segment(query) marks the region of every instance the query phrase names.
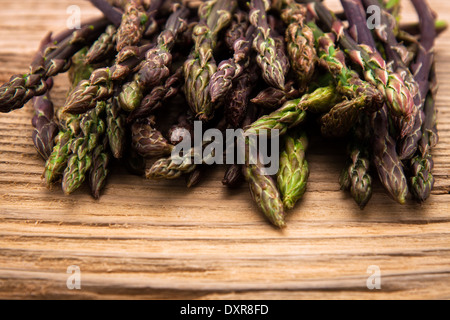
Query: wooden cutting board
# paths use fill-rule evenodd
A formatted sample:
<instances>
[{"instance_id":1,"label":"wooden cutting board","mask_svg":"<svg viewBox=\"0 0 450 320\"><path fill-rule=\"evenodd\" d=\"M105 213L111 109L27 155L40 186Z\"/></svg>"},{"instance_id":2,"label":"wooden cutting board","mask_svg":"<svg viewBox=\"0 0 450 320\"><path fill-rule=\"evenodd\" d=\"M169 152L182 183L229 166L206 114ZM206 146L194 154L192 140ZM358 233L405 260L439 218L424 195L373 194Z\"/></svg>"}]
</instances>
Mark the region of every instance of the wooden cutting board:
<instances>
[{"instance_id":1,"label":"wooden cutting board","mask_svg":"<svg viewBox=\"0 0 450 320\"><path fill-rule=\"evenodd\" d=\"M314 138L308 158L312 169L306 196L289 215L287 230L279 231L271 227L253 204L246 186L234 191L227 190L221 183L224 168L217 168L208 172L199 186L191 190L186 189L184 181L154 182L130 175L116 166L101 201L93 201L86 188L69 197L64 195L58 187L48 191L41 179L43 163L33 148L31 137L31 105L12 113L0 115L0 298L82 298L283 299L325 298L344 299L450 298L450 162L450 74L450 32L446 32L437 43L437 69L441 88L438 96L440 144L434 151L436 187L431 198L422 206L410 200L404 207L389 199L378 182L373 198L365 210L361 212L349 195L339 190L338 177L345 160L345 145ZM25 72L40 39L50 30L58 31L66 28L67 7L74 4L80 6L84 20L99 14L87 1L75 0L3 0L0 15L0 83L7 81L12 74ZM81 290L68 290L68 266L78 266L81 273ZM56 105L63 104L68 84L66 76L57 79L53 95ZM450 1L429 0L441 18L450 21ZM374 270L371 266L377 266L381 274L381 290L368 290L367 281ZM417 16L408 4L403 15L407 21L414 21ZM336 1L328 1L335 9Z\"/></svg>"}]
</instances>

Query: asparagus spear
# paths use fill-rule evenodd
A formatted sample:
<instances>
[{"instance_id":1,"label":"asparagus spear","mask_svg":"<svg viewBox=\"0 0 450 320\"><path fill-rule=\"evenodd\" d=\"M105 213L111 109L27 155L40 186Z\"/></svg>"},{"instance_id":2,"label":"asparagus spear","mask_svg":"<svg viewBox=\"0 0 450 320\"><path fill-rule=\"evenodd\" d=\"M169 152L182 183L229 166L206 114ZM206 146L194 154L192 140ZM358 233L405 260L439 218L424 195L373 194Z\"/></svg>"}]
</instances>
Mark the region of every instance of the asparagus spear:
<instances>
[{"instance_id":1,"label":"asparagus spear","mask_svg":"<svg viewBox=\"0 0 450 320\"><path fill-rule=\"evenodd\" d=\"M115 49L115 45L117 37L117 28L113 25L109 25L105 31L91 47L86 55L86 62L89 64L99 63L99 62L103 61L112 55L113 55Z\"/></svg>"},{"instance_id":2,"label":"asparagus spear","mask_svg":"<svg viewBox=\"0 0 450 320\"><path fill-rule=\"evenodd\" d=\"M160 86L154 87L148 95L144 97L142 101L140 106L129 114L127 120L128 124L137 119L144 118L149 116L156 111L164 106L164 102L177 95L181 89L184 80L183 73L183 68L181 67L176 70L174 74L169 77L164 84Z\"/></svg>"},{"instance_id":3,"label":"asparagus spear","mask_svg":"<svg viewBox=\"0 0 450 320\"><path fill-rule=\"evenodd\" d=\"M43 159L47 160L51 154L54 146L54 140L58 132L58 127L54 120L54 108L50 96L50 91L53 85L53 81L50 77L47 81L48 90L46 94L42 96L33 98L32 100L35 113L32 122L34 129L32 135L33 142L36 149ZM48 34L41 42L40 46L32 64L36 65L39 63L44 64L43 56L45 48L52 41L51 34Z\"/></svg>"},{"instance_id":4,"label":"asparagus spear","mask_svg":"<svg viewBox=\"0 0 450 320\"><path fill-rule=\"evenodd\" d=\"M276 88L270 87L260 92L256 97L251 100L251 102L261 107L269 109L276 109L288 101L298 98L300 94L299 90L294 87L293 81L286 82L286 90L281 90Z\"/></svg>"},{"instance_id":5,"label":"asparagus spear","mask_svg":"<svg viewBox=\"0 0 450 320\"><path fill-rule=\"evenodd\" d=\"M237 10L233 17L233 20L230 27L226 31L224 36L224 40L229 50L233 52L235 50L235 46L236 42L240 39L245 39L246 35L249 28L248 13L240 10Z\"/></svg>"},{"instance_id":6,"label":"asparagus spear","mask_svg":"<svg viewBox=\"0 0 450 320\"><path fill-rule=\"evenodd\" d=\"M76 30L66 38L61 41L56 43L55 46L47 50L44 54L45 63L30 67L29 73L25 74L12 76L9 82L0 87L0 112L6 113L16 109L22 108L32 97L42 95L46 92L48 88L46 84L47 79L67 70L70 65L69 59L84 46L97 38L99 34L103 31L107 24L105 19L95 21L91 24L84 25L80 30Z\"/></svg>"},{"instance_id":7,"label":"asparagus spear","mask_svg":"<svg viewBox=\"0 0 450 320\"><path fill-rule=\"evenodd\" d=\"M169 140L172 145L176 145L182 142L187 131L189 133L192 138L194 131L194 117L188 114L183 114L178 117L178 119L177 123L170 128L168 134Z\"/></svg>"},{"instance_id":8,"label":"asparagus spear","mask_svg":"<svg viewBox=\"0 0 450 320\"><path fill-rule=\"evenodd\" d=\"M217 67L213 55L213 51L217 44L218 36L219 32L225 28L231 21L233 12L236 7L236 0L210 0L205 2L200 6L198 14L201 19L200 23L194 28L193 37L195 43L195 47L184 64L185 83L184 89L187 100L192 111L202 120L211 120L214 108L208 88L211 77L216 71Z\"/></svg>"},{"instance_id":9,"label":"asparagus spear","mask_svg":"<svg viewBox=\"0 0 450 320\"><path fill-rule=\"evenodd\" d=\"M317 53L315 48L313 32L309 26L305 24L305 19L307 10L305 6L299 4L292 0L285 0L286 7L282 12L282 18L288 26L286 33L287 50L289 55L292 68L294 71L300 88L306 88L314 73L317 59Z\"/></svg>"},{"instance_id":10,"label":"asparagus spear","mask_svg":"<svg viewBox=\"0 0 450 320\"><path fill-rule=\"evenodd\" d=\"M184 174L188 174L192 172L197 168L197 164L196 164L191 160L194 156L194 149L186 153L188 154L181 156L172 156L168 158L163 158L156 161L151 168L146 171L146 175L147 179L151 179L156 180L166 179L170 180L178 178Z\"/></svg>"},{"instance_id":11,"label":"asparagus spear","mask_svg":"<svg viewBox=\"0 0 450 320\"><path fill-rule=\"evenodd\" d=\"M163 136L162 133L154 128L155 124L155 117L153 116L145 120L139 121L133 124L131 129L132 137L132 148L145 158L161 157L169 155L172 151L174 147L170 144L167 141Z\"/></svg>"},{"instance_id":12,"label":"asparagus spear","mask_svg":"<svg viewBox=\"0 0 450 320\"><path fill-rule=\"evenodd\" d=\"M209 87L212 103L218 101L227 95L231 90L233 86L233 81L240 77L247 68L250 62L250 55L252 43L254 37L253 34L255 29L253 26L249 27L247 25L247 29L243 30L241 37L235 40L233 47L234 53L233 57L220 63L216 72L211 77L211 81Z\"/></svg>"},{"instance_id":13,"label":"asparagus spear","mask_svg":"<svg viewBox=\"0 0 450 320\"><path fill-rule=\"evenodd\" d=\"M200 183L203 173L205 169L204 166L198 166L196 169L186 176L186 184L188 188L191 188L195 186Z\"/></svg>"},{"instance_id":14,"label":"asparagus spear","mask_svg":"<svg viewBox=\"0 0 450 320\"><path fill-rule=\"evenodd\" d=\"M146 177L149 179L161 180L159 179L169 179L169 180L178 178L184 174L189 174L196 170L200 164L196 164L194 160L200 158L202 159L202 164L208 163L212 154L203 157L203 149L198 151L196 147L193 147L182 155L173 153L167 158L163 158L156 161L151 168L146 171ZM226 128L226 122L223 118L217 126L217 129L224 132ZM204 141L202 147L205 148L212 142L209 141ZM196 153L200 151L200 154Z\"/></svg>"},{"instance_id":15,"label":"asparagus spear","mask_svg":"<svg viewBox=\"0 0 450 320\"><path fill-rule=\"evenodd\" d=\"M241 123L245 117L249 101L250 94L251 94L258 79L257 68L253 66L248 68L246 72L245 72L235 80L235 84L226 100L224 109L225 116L229 125L234 128L238 128Z\"/></svg>"},{"instance_id":16,"label":"asparagus spear","mask_svg":"<svg viewBox=\"0 0 450 320\"><path fill-rule=\"evenodd\" d=\"M286 227L285 218L285 214L283 204L280 193L277 188L276 183L272 177L265 175L264 169L261 165L255 164L257 165L248 165L244 166L243 171L244 177L249 184L250 192L255 203L273 225L279 228L283 228Z\"/></svg>"},{"instance_id":17,"label":"asparagus spear","mask_svg":"<svg viewBox=\"0 0 450 320\"><path fill-rule=\"evenodd\" d=\"M222 184L230 188L235 188L239 186L243 180L243 176L242 172L243 168L242 165L234 164L236 165L230 165L227 169L225 173L224 177L222 181Z\"/></svg>"},{"instance_id":18,"label":"asparagus spear","mask_svg":"<svg viewBox=\"0 0 450 320\"><path fill-rule=\"evenodd\" d=\"M253 44L254 50L258 53L257 58L257 62L261 69L263 78L269 85L284 90L285 88L285 77L289 67L289 61L287 57L279 51L277 50L275 41L272 36L270 27L267 20L267 12L270 8L271 5L270 0L250 0L250 22L256 29L256 35Z\"/></svg>"},{"instance_id":19,"label":"asparagus spear","mask_svg":"<svg viewBox=\"0 0 450 320\"><path fill-rule=\"evenodd\" d=\"M63 175L62 186L63 191L67 194L71 194L75 191L82 185L86 178L86 175L90 170L93 163L93 153L97 146L103 142L103 136L106 130L106 126L102 118L106 108L106 102L102 101L97 103L97 106L82 116L80 123L82 134L78 137L74 139L70 147L72 154L69 158Z\"/></svg>"},{"instance_id":20,"label":"asparagus spear","mask_svg":"<svg viewBox=\"0 0 450 320\"><path fill-rule=\"evenodd\" d=\"M43 96L33 98L33 107L35 111L35 115L32 121L34 129L32 135L33 142L36 149L43 159L47 160L50 156L53 150L54 145L54 141L58 133L58 127L53 119L54 115L53 104L50 97L49 91ZM48 84L49 88L51 88L52 84ZM47 83L51 82L50 78Z\"/></svg>"},{"instance_id":21,"label":"asparagus spear","mask_svg":"<svg viewBox=\"0 0 450 320\"><path fill-rule=\"evenodd\" d=\"M386 54L390 61L393 61L395 71L402 76L405 83L413 97L415 111L416 115L410 119L399 119L399 127L401 128L403 137L399 143L399 155L401 160L409 158L414 154L421 136L421 131L420 129L423 118L422 108L423 110L421 95L418 84L415 80L413 75L405 63L408 58L409 53L406 47L398 42L393 30L396 28L396 23L395 18L390 15L386 10L382 10L381 17L381 27L377 28L375 33L384 44ZM378 0L363 0L366 6L375 5L379 5Z\"/></svg>"},{"instance_id":22,"label":"asparagus spear","mask_svg":"<svg viewBox=\"0 0 450 320\"><path fill-rule=\"evenodd\" d=\"M115 27L119 27L121 23L122 19L122 13L105 0L89 0L92 4L100 10L110 22L114 24Z\"/></svg>"},{"instance_id":23,"label":"asparagus spear","mask_svg":"<svg viewBox=\"0 0 450 320\"><path fill-rule=\"evenodd\" d=\"M301 98L287 102L279 109L268 115L262 117L245 129L245 135L258 135L261 130L266 130L269 135L271 130L279 130L279 135L281 136L285 134L288 129L295 127L304 121L306 117L306 111L310 111L320 113L328 112L342 97L337 93L335 86L331 85L331 86L320 88L310 94L306 94Z\"/></svg>"},{"instance_id":24,"label":"asparagus spear","mask_svg":"<svg viewBox=\"0 0 450 320\"><path fill-rule=\"evenodd\" d=\"M352 60L363 68L366 80L376 86L384 95L391 114L396 117L403 118L410 123L414 122L408 119L415 116L415 111L413 97L410 91L399 74L390 71L386 63L379 53L372 47L367 44L363 46L359 46L344 29L342 22L335 17L325 6L316 0L312 7L319 18L337 37L341 46L347 50ZM403 132L403 136L408 132Z\"/></svg>"},{"instance_id":25,"label":"asparagus spear","mask_svg":"<svg viewBox=\"0 0 450 320\"><path fill-rule=\"evenodd\" d=\"M408 186L406 177L404 173L403 166L397 154L395 140L390 136L388 128L389 124L387 107L385 106L375 114L372 125L374 130L373 145L373 160L381 181L390 196L395 200L401 204L405 204L408 191Z\"/></svg>"},{"instance_id":26,"label":"asparagus spear","mask_svg":"<svg viewBox=\"0 0 450 320\"><path fill-rule=\"evenodd\" d=\"M365 90L365 92L352 100L346 100L336 105L326 114L321 119L321 132L326 137L343 137L350 131L357 121L362 111L363 111L369 114L377 111L383 106L379 91L377 89L373 88L372 92Z\"/></svg>"},{"instance_id":27,"label":"asparagus spear","mask_svg":"<svg viewBox=\"0 0 450 320\"><path fill-rule=\"evenodd\" d=\"M410 162L411 174L410 181L412 195L420 202L424 202L429 198L434 185L435 179L432 173L434 167L434 163L431 151L436 145L438 141L437 123L435 102L437 90L436 74L433 67L430 77L431 81L430 91L426 99L424 112L425 112L426 119L423 123L422 129L423 133L422 139L419 143L419 150Z\"/></svg>"},{"instance_id":28,"label":"asparagus spear","mask_svg":"<svg viewBox=\"0 0 450 320\"><path fill-rule=\"evenodd\" d=\"M124 13L122 17L122 21L120 26L117 32L117 38L116 51L119 52L124 48L128 46L134 46L138 45L142 38L145 30L145 26L148 20L148 17L143 6L142 0L130 0L126 1L123 1L123 5Z\"/></svg>"},{"instance_id":29,"label":"asparagus spear","mask_svg":"<svg viewBox=\"0 0 450 320\"><path fill-rule=\"evenodd\" d=\"M372 195L372 178L369 172L370 166L370 157L368 145L369 145L370 135L368 124L361 119L366 119L366 117L362 116L357 126L352 135L352 139L349 145L349 159L345 167L342 172L339 180L342 190L350 190L352 196L361 209L365 207L369 201Z\"/></svg>"},{"instance_id":30,"label":"asparagus spear","mask_svg":"<svg viewBox=\"0 0 450 320\"><path fill-rule=\"evenodd\" d=\"M421 141L419 143L419 151L424 157L426 154L430 154L431 150L438 144L439 140L437 125L437 119L436 100L438 88L437 78L436 73L435 66L433 66L430 75L430 90L426 99L424 111L426 118L423 123L423 127L422 129L423 133Z\"/></svg>"},{"instance_id":31,"label":"asparagus spear","mask_svg":"<svg viewBox=\"0 0 450 320\"><path fill-rule=\"evenodd\" d=\"M43 175L48 186L59 179L63 174L67 164L71 152L70 148L74 139L80 134L80 124L81 116L64 113L61 107L56 114L59 121L60 131L55 141L55 145L47 161ZM91 66L85 64L85 56L86 50L80 50L75 56L71 67L69 71L69 79L70 77L72 87L80 80L82 80L89 76L92 69Z\"/></svg>"},{"instance_id":32,"label":"asparagus spear","mask_svg":"<svg viewBox=\"0 0 450 320\"><path fill-rule=\"evenodd\" d=\"M94 71L94 67L86 61L87 52L88 52L87 48L85 47L78 52L73 56L71 66L69 70L68 69L68 74L69 80L71 84L69 92L75 88L77 84L83 80L88 79Z\"/></svg>"},{"instance_id":33,"label":"asparagus spear","mask_svg":"<svg viewBox=\"0 0 450 320\"><path fill-rule=\"evenodd\" d=\"M187 26L186 19L190 11L181 5L174 5L174 11L167 21L164 31L159 36L157 42L157 46L146 53L146 60L141 66L139 71L135 75L133 81L124 85L122 91L119 95L119 100L121 107L125 110L132 111L139 107L143 98L145 91L155 86L160 84L168 78L170 74L169 68L172 61L172 56L171 52L179 35L186 30Z\"/></svg>"},{"instance_id":34,"label":"asparagus spear","mask_svg":"<svg viewBox=\"0 0 450 320\"><path fill-rule=\"evenodd\" d=\"M305 153L308 147L308 140L307 136L304 132L294 133L288 133L284 138L284 150L280 156L280 169L277 175L277 180L278 188L282 196L284 207L288 210L293 209L298 200L303 196L306 190L307 181L309 176L309 168L308 163L305 158Z\"/></svg>"},{"instance_id":35,"label":"asparagus spear","mask_svg":"<svg viewBox=\"0 0 450 320\"><path fill-rule=\"evenodd\" d=\"M408 191L408 187L402 164L397 153L395 140L391 137L388 129L389 125L388 112L389 114L388 104L390 104L390 110L397 108L411 107L411 113L413 108L411 93L405 89L405 85L398 82L397 92L395 92L394 87L389 88L390 78L394 81L403 80L397 75L389 74L384 61L373 49L369 47L373 40L368 34L363 38L366 46L359 46L344 30L341 22L334 18L332 14L322 5L318 2L314 2L315 10L321 18L337 36L341 45L347 50L354 61L366 68L365 76L368 81L375 84L378 82L377 88L384 93L387 103L373 116L372 125L374 130L373 145L373 161L378 172L379 178L391 197L400 203L404 205ZM402 97L409 97L401 92L404 88L411 99L407 98L402 106ZM358 33L363 32L367 33L367 27L360 30L356 30ZM396 106L392 105L395 99L397 99Z\"/></svg>"},{"instance_id":36,"label":"asparagus spear","mask_svg":"<svg viewBox=\"0 0 450 320\"><path fill-rule=\"evenodd\" d=\"M340 48L335 45L332 35L323 33L315 23L311 22L309 24L314 34L316 41L317 50L319 58L319 62L324 68L328 70L333 77L335 81L337 89L341 94L351 100L360 98L365 95L365 99L372 98L372 100L368 100L368 102L373 108L367 108L374 113L378 104L381 105L383 101L381 94L377 94L376 89L373 85L360 79L359 75L353 70L347 66L344 52Z\"/></svg>"},{"instance_id":37,"label":"asparagus spear","mask_svg":"<svg viewBox=\"0 0 450 320\"><path fill-rule=\"evenodd\" d=\"M138 65L146 53L152 46L150 45L145 45L141 47L127 47L120 52L117 57L114 66L110 68L101 68L94 71L89 79L81 81L71 92L68 97L63 108L64 112L82 114L96 107L97 101L105 101L112 97L114 93L114 83L123 79Z\"/></svg>"},{"instance_id":38,"label":"asparagus spear","mask_svg":"<svg viewBox=\"0 0 450 320\"><path fill-rule=\"evenodd\" d=\"M74 137L78 135L80 128L80 116L64 114L58 118L60 118L60 123L62 130L58 134L55 140L55 145L51 154L46 163L43 176L48 186L59 179L62 175L66 167L70 152L70 147L73 141Z\"/></svg>"},{"instance_id":39,"label":"asparagus spear","mask_svg":"<svg viewBox=\"0 0 450 320\"><path fill-rule=\"evenodd\" d=\"M125 128L126 117L119 105L116 96L108 104L106 110L106 123L107 127L106 130L108 139L108 143L114 158L119 159L123 157L124 151L125 149L127 129Z\"/></svg>"},{"instance_id":40,"label":"asparagus spear","mask_svg":"<svg viewBox=\"0 0 450 320\"><path fill-rule=\"evenodd\" d=\"M108 144L108 140L105 136L103 144L99 144L93 152L92 161L92 166L89 173L89 184L91 191L92 196L96 199L100 199L100 194L102 190L106 184L106 179L109 174L108 166L111 157L110 153L107 148Z\"/></svg>"}]
</instances>

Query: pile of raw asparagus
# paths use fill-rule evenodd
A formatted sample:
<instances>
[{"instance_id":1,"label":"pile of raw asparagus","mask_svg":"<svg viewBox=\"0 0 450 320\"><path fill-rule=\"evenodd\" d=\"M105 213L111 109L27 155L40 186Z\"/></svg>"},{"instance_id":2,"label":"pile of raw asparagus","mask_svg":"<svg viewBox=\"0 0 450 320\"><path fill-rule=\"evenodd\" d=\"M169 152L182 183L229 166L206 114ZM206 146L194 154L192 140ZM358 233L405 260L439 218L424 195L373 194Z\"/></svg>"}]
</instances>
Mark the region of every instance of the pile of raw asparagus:
<instances>
[{"instance_id":1,"label":"pile of raw asparagus","mask_svg":"<svg viewBox=\"0 0 450 320\"><path fill-rule=\"evenodd\" d=\"M307 155L309 126L327 138L348 139L348 158L339 180L343 190L348 190L362 209L371 198L374 175L378 177L390 196L403 205L409 192L421 203L429 197L434 184L432 150L438 142L435 102L437 88L433 49L436 36L445 28L424 0L411 0L418 14L419 23L405 25L400 23L400 0L341 0L344 12L332 12L319 0L220 0L196 1L90 0L103 13L103 17L83 24L80 29L65 31L55 36L50 34L44 39L27 73L16 75L0 88L0 112L8 112L22 107L31 99L35 110L33 140L38 152L46 161L43 177L49 186L61 181L63 191L70 195L87 181L95 198L99 197L104 186L113 160L150 179L174 179L185 175L188 187L196 185L205 173L206 164L193 164L194 151L174 156L172 150L183 140L185 132L192 132L194 121L202 121L204 129L243 129L246 137L277 129L281 138L280 168L276 176L264 175L264 166L260 161L229 165L223 180L224 185L235 188L245 179L249 184L252 197L260 209L276 227L285 227L285 213L305 194L309 172ZM54 77L67 71L71 83L65 104L55 110L50 95Z\"/></svg>"}]
</instances>

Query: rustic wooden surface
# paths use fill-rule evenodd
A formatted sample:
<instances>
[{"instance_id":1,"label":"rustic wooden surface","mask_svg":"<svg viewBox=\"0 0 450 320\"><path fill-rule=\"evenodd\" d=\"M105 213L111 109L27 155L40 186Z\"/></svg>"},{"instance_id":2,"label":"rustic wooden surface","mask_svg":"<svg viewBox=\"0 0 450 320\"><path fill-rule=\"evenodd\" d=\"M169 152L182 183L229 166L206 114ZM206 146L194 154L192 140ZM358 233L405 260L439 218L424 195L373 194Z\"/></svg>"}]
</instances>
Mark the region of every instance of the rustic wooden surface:
<instances>
[{"instance_id":1,"label":"rustic wooden surface","mask_svg":"<svg viewBox=\"0 0 450 320\"><path fill-rule=\"evenodd\" d=\"M446 32L437 43L438 75L441 86L438 101L441 142L435 152L436 170L436 187L430 200L423 207L410 201L404 207L392 202L377 183L373 198L365 211L361 212L348 195L340 191L337 178L344 161L344 146L330 142L316 141L310 151L311 176L306 197L289 216L287 229L281 232L271 228L252 203L246 186L232 193L220 184L222 170L212 170L199 187L187 191L183 181L156 183L132 176L116 167L101 201L92 200L85 189L68 198L57 188L48 191L41 179L43 163L34 150L31 141L31 106L0 117L0 298L67 298L252 299L396 299L401 298L424 299L450 299L450 179L449 149L450 145L450 77L448 73L450 66L450 33ZM2 0L0 14L0 83L5 82L13 73L25 72L39 40L49 30L61 30L65 28L67 16L66 9L71 4L80 5L84 19L98 15L88 2L79 0ZM67 267L75 264L81 268L81 290L67 290ZM381 290L367 290L367 268L373 264L381 268ZM442 19L450 20L450 1L429 0ZM63 104L67 79L59 77L54 93L57 106ZM412 9L406 5L404 18L413 22L416 18Z\"/></svg>"}]
</instances>

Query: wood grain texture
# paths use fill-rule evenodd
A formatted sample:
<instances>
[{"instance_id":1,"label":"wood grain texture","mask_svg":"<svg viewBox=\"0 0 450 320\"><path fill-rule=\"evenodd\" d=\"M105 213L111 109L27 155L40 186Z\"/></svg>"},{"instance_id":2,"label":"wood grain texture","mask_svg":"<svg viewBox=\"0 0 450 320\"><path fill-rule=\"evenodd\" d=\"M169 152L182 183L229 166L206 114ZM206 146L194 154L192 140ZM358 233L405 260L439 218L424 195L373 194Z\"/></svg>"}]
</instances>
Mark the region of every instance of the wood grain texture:
<instances>
[{"instance_id":1,"label":"wood grain texture","mask_svg":"<svg viewBox=\"0 0 450 320\"><path fill-rule=\"evenodd\" d=\"M448 106L450 102L450 33L446 32L437 43L437 66L440 89L438 96L440 143L434 152L436 165L436 187L430 200L422 206L410 201L404 206L397 205L387 197L379 183L375 185L374 197L362 213L347 193L340 192L337 179L345 160L345 145L313 138L308 158L312 169L307 195L288 218L288 228L283 231L273 230L252 203L246 186L231 192L221 185L223 167L209 171L203 182L195 189L187 190L184 181L154 182L130 175L116 166L101 201L94 201L84 188L71 197L64 196L59 188L48 190L41 179L43 164L31 142L31 106L0 117L0 298L130 299L134 298L183 299L450 299L450 110ZM84 20L99 14L87 1L75 0L3 0L0 15L0 83L5 82L12 74L26 71L34 51L47 30L64 30L67 17L66 8L74 4L81 6ZM371 291L366 288L367 268L372 265L380 266L382 276L382 289ZM67 267L75 264L81 268L81 290L67 290ZM428 0L441 18L450 21L450 1ZM64 102L67 79L61 75L57 80L53 95L58 106ZM405 8L404 17L408 22L417 18L409 3ZM336 1L327 1L337 7Z\"/></svg>"}]
</instances>

